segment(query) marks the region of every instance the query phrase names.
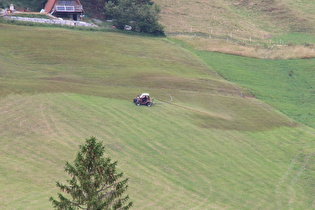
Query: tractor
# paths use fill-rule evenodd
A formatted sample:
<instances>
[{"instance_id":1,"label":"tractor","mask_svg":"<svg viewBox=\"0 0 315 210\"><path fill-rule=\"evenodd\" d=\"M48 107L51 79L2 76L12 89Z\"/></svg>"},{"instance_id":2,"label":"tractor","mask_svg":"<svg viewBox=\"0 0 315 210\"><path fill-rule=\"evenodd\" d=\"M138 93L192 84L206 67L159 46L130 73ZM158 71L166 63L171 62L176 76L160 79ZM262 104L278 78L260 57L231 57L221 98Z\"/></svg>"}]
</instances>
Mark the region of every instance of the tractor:
<instances>
[{"instance_id":1,"label":"tractor","mask_svg":"<svg viewBox=\"0 0 315 210\"><path fill-rule=\"evenodd\" d=\"M139 106L142 105L150 106L149 107L153 105L153 103L154 97L151 101L150 96L148 93L143 93L139 96L138 94L137 97L133 99L133 103L134 101L135 105Z\"/></svg>"}]
</instances>

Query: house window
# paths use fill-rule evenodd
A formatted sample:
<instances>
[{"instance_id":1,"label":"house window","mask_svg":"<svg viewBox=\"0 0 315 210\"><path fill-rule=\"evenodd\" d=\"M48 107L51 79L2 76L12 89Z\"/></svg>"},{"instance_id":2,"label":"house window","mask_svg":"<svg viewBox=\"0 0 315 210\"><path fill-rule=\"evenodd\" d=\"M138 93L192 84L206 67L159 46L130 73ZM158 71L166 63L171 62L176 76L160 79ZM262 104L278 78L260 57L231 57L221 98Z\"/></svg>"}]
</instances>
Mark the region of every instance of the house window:
<instances>
[{"instance_id":1,"label":"house window","mask_svg":"<svg viewBox=\"0 0 315 210\"><path fill-rule=\"evenodd\" d=\"M74 6L75 5L75 1L73 0L59 0L58 2L58 6L59 5Z\"/></svg>"},{"instance_id":2,"label":"house window","mask_svg":"<svg viewBox=\"0 0 315 210\"><path fill-rule=\"evenodd\" d=\"M56 10L59 11L65 11L67 9L63 6L56 6Z\"/></svg>"},{"instance_id":3,"label":"house window","mask_svg":"<svg viewBox=\"0 0 315 210\"><path fill-rule=\"evenodd\" d=\"M74 6L67 6L65 7L67 12L74 12L75 11Z\"/></svg>"}]
</instances>

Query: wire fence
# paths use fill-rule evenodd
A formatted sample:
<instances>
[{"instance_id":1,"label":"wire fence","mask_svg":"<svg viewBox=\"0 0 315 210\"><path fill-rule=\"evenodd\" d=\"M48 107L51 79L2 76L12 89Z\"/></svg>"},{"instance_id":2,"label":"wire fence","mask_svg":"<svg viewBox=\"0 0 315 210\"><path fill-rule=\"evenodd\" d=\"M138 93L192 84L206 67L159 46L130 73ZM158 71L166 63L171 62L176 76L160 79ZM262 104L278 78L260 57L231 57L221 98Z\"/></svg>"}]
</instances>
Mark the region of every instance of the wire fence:
<instances>
[{"instance_id":1,"label":"wire fence","mask_svg":"<svg viewBox=\"0 0 315 210\"><path fill-rule=\"evenodd\" d=\"M226 35L222 35L200 32L166 32L165 34L168 36L187 36L192 38L197 37L195 38L200 38L211 39L215 40L224 41L240 45L247 45L268 46L287 46L288 44L283 40L282 39L276 40L269 39L265 40L250 36L247 38L242 38L238 37L238 38L233 37L233 33L230 33Z\"/></svg>"}]
</instances>

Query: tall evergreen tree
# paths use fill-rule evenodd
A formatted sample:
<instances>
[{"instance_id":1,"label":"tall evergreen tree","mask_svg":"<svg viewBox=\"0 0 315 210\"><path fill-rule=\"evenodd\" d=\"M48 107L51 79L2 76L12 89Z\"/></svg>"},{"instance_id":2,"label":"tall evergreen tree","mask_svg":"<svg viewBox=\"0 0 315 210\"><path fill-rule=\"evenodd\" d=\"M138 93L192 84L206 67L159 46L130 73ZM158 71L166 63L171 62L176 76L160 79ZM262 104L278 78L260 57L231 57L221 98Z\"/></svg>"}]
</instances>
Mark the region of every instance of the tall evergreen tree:
<instances>
[{"instance_id":1,"label":"tall evergreen tree","mask_svg":"<svg viewBox=\"0 0 315 210\"><path fill-rule=\"evenodd\" d=\"M60 209L85 209L90 210L113 209L128 209L132 206L132 202L128 202L129 196L123 196L123 193L126 192L128 179L124 179L120 181L124 173L117 173L116 170L117 161L111 162L111 158L104 158L103 156L105 149L101 142L97 142L96 137L91 137L90 139L86 139L85 145L81 145L78 153L74 162L74 166L67 162L64 170L71 176L71 180L67 180L67 184L62 184L58 181L56 184L65 195L58 193L59 201L51 197L50 200L55 208Z\"/></svg>"}]
</instances>

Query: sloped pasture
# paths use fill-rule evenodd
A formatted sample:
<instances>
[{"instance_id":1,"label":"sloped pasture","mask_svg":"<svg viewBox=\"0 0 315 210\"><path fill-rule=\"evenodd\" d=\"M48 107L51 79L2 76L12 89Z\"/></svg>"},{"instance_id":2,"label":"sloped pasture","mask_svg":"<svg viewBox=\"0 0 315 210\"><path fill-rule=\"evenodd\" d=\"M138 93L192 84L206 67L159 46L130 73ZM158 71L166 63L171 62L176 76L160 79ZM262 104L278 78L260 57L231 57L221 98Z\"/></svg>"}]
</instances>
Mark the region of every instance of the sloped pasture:
<instances>
[{"instance_id":1,"label":"sloped pasture","mask_svg":"<svg viewBox=\"0 0 315 210\"><path fill-rule=\"evenodd\" d=\"M195 55L165 38L157 38L116 33L86 32L49 28L32 28L19 26L1 25L0 30L0 139L1 143L0 152L0 191L1 209L52 209L49 198L58 192L54 181L64 182L68 177L63 170L65 161L73 161L79 145L92 135L105 143L107 155L118 162L118 168L130 179L128 193L136 209L246 209L255 208L272 209L279 208L310 209L314 207L314 129L298 124L268 105L254 98L248 90L225 80ZM156 102L153 107L135 106L131 98L142 92L149 92Z\"/></svg>"}]
</instances>

